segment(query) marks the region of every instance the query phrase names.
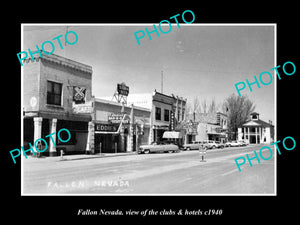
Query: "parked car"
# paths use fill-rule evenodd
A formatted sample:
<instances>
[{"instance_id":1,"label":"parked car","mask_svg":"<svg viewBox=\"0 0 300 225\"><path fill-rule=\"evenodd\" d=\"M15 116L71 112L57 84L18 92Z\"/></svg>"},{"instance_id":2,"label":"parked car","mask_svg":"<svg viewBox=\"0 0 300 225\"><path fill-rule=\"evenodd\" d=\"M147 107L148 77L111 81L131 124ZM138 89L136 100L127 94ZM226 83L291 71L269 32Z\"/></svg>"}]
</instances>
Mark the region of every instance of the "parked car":
<instances>
[{"instance_id":1,"label":"parked car","mask_svg":"<svg viewBox=\"0 0 300 225\"><path fill-rule=\"evenodd\" d=\"M240 146L240 143L237 141L233 141L229 142L226 142L225 145L227 147L236 147Z\"/></svg>"},{"instance_id":2,"label":"parked car","mask_svg":"<svg viewBox=\"0 0 300 225\"><path fill-rule=\"evenodd\" d=\"M224 148L226 146L224 144L220 142L216 142L217 144L217 148Z\"/></svg>"},{"instance_id":3,"label":"parked car","mask_svg":"<svg viewBox=\"0 0 300 225\"><path fill-rule=\"evenodd\" d=\"M153 143L149 145L141 145L138 150L139 155L141 153L143 153L148 154L152 152L169 152L169 153L173 152L177 152L179 151L179 147L178 146L174 144L169 144L161 143L159 144L157 143Z\"/></svg>"},{"instance_id":4,"label":"parked car","mask_svg":"<svg viewBox=\"0 0 300 225\"><path fill-rule=\"evenodd\" d=\"M207 143L203 144L203 148L209 149L218 148L218 143L214 142L216 141L209 140Z\"/></svg>"},{"instance_id":5,"label":"parked car","mask_svg":"<svg viewBox=\"0 0 300 225\"><path fill-rule=\"evenodd\" d=\"M245 141L238 141L240 145L241 146L245 146L249 144Z\"/></svg>"},{"instance_id":6,"label":"parked car","mask_svg":"<svg viewBox=\"0 0 300 225\"><path fill-rule=\"evenodd\" d=\"M183 145L183 149L188 151L191 150L197 150L200 148L198 147L203 147L203 143L200 141L193 141L193 143L185 144Z\"/></svg>"}]
</instances>

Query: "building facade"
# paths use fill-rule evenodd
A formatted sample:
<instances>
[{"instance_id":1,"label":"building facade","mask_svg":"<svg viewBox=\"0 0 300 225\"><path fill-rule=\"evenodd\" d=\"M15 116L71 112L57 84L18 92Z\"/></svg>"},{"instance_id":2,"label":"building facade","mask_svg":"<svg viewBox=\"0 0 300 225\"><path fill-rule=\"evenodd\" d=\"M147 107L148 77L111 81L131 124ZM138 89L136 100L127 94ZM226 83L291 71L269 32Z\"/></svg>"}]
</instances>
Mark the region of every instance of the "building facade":
<instances>
[{"instance_id":1,"label":"building facade","mask_svg":"<svg viewBox=\"0 0 300 225\"><path fill-rule=\"evenodd\" d=\"M137 150L140 145L155 142L162 142L164 131L176 131L185 134L185 130L179 125L185 120L186 104L186 99L173 95L167 95L154 91L153 93L129 95L126 104L119 102L92 97L92 67L54 54L48 55L43 54L42 57L36 57L34 61L30 59L24 61L23 72L22 102L23 108L23 147L28 150L29 143L33 144L37 139L42 138L46 140L48 149L41 154L47 156L58 156L63 149L64 154L107 153L129 152ZM57 135L58 131L63 128L70 130L71 138L66 142L61 142ZM66 132L61 132L60 139L65 140L62 136ZM181 139L181 144L185 141Z\"/></svg>"},{"instance_id":2,"label":"building facade","mask_svg":"<svg viewBox=\"0 0 300 225\"><path fill-rule=\"evenodd\" d=\"M136 151L140 145L148 143L148 139L150 127L149 119L151 111L148 109L132 105L131 106L127 106L121 103L98 98L94 98L94 111L93 120L89 124L90 136L88 145L91 145L88 148L92 154L97 153L110 153L129 152Z\"/></svg>"},{"instance_id":3,"label":"building facade","mask_svg":"<svg viewBox=\"0 0 300 225\"><path fill-rule=\"evenodd\" d=\"M271 123L271 122L268 123L259 119L259 114L255 112L254 112L250 114L250 120L243 124L242 127L238 128L238 140L241 141L245 141L251 144L258 144L262 143L269 144L273 142L274 140L274 127Z\"/></svg>"},{"instance_id":4,"label":"building facade","mask_svg":"<svg viewBox=\"0 0 300 225\"><path fill-rule=\"evenodd\" d=\"M185 131L178 126L181 122L185 120L186 104L187 99L173 95L167 95L160 93L155 90L153 93L139 94L129 94L128 99L127 97L128 104L132 104L138 106L147 108L151 111L150 118L150 129L149 134L148 143L156 142L158 143L163 141L163 135L165 131L174 131L183 132ZM184 142L184 140L180 140L180 142Z\"/></svg>"},{"instance_id":5,"label":"building facade","mask_svg":"<svg viewBox=\"0 0 300 225\"><path fill-rule=\"evenodd\" d=\"M81 113L74 111L74 105L90 102L92 94L91 88L92 80L92 67L54 54L48 55L43 54L43 57L36 57L34 62L30 59L26 59L22 68L23 80L22 94L23 116L23 134L24 147L30 143L32 143L39 138L43 138L47 141L48 149L42 154L46 155L55 156L59 150L63 150L67 153L84 153L85 151L88 134L88 122L92 119L90 113ZM68 129L71 134L71 138L67 143L63 143L57 138L57 132L63 128ZM50 139L50 137L44 138L55 131L56 135L52 135L55 145Z\"/></svg>"},{"instance_id":6,"label":"building facade","mask_svg":"<svg viewBox=\"0 0 300 225\"><path fill-rule=\"evenodd\" d=\"M215 112L211 113L197 113L189 116L190 121L195 120L195 123L197 123L197 131L195 135L190 138L188 143L190 143L193 141L205 141L210 140L215 141L219 141L223 143L228 140L227 139L228 135L227 134L227 126L228 122L227 115L223 113L219 112Z\"/></svg>"}]
</instances>

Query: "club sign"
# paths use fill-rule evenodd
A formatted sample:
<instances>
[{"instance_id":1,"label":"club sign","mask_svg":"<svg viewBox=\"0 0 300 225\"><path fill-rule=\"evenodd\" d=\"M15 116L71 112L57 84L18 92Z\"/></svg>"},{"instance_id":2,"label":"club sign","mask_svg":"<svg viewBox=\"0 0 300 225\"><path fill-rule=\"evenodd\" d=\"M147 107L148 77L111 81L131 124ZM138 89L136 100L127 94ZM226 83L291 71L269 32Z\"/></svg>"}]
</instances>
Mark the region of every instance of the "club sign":
<instances>
[{"instance_id":1,"label":"club sign","mask_svg":"<svg viewBox=\"0 0 300 225\"><path fill-rule=\"evenodd\" d=\"M85 87L74 86L73 91L73 101L76 103L74 104L78 104L85 103L86 89Z\"/></svg>"},{"instance_id":2,"label":"club sign","mask_svg":"<svg viewBox=\"0 0 300 225\"><path fill-rule=\"evenodd\" d=\"M117 91L119 95L121 95L128 96L129 92L129 87L124 84L126 83L120 83L122 84L117 84Z\"/></svg>"},{"instance_id":3,"label":"club sign","mask_svg":"<svg viewBox=\"0 0 300 225\"><path fill-rule=\"evenodd\" d=\"M124 114L119 113L119 114L112 113L112 114L108 116L108 121L114 124L118 124L121 123L121 122L123 118L124 117L123 124L129 124L129 119L128 115L125 115L125 118L124 115Z\"/></svg>"}]
</instances>

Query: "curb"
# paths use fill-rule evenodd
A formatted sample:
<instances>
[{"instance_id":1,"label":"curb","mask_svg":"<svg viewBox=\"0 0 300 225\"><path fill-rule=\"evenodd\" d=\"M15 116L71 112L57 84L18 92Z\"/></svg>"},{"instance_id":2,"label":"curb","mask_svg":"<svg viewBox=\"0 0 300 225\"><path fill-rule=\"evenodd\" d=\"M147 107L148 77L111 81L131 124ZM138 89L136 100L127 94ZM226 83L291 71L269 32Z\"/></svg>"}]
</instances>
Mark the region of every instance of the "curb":
<instances>
[{"instance_id":1,"label":"curb","mask_svg":"<svg viewBox=\"0 0 300 225\"><path fill-rule=\"evenodd\" d=\"M109 153L107 154L103 153L99 154L99 153L92 155L86 156L88 157L84 156L79 158L72 158L71 154L69 159L68 157L67 159L67 156L60 160L58 161L67 161L80 160L89 159L102 158L115 157L122 156L133 155L137 155L137 153L135 152L131 152L129 153L117 153L109 154Z\"/></svg>"}]
</instances>

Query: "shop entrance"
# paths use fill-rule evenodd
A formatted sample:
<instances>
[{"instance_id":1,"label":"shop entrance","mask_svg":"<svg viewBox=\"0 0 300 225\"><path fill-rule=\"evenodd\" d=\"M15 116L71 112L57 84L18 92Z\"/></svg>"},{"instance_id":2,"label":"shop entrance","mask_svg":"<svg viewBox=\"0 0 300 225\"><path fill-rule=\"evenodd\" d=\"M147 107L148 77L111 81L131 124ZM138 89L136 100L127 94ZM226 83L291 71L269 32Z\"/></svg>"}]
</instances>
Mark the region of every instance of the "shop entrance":
<instances>
[{"instance_id":1,"label":"shop entrance","mask_svg":"<svg viewBox=\"0 0 300 225\"><path fill-rule=\"evenodd\" d=\"M127 150L127 137L125 134L123 137L119 134L102 134L96 133L95 136L95 153L113 153L126 152Z\"/></svg>"},{"instance_id":2,"label":"shop entrance","mask_svg":"<svg viewBox=\"0 0 300 225\"><path fill-rule=\"evenodd\" d=\"M115 153L121 151L119 150L118 141L118 136L120 135L108 134L95 134L95 153Z\"/></svg>"}]
</instances>

